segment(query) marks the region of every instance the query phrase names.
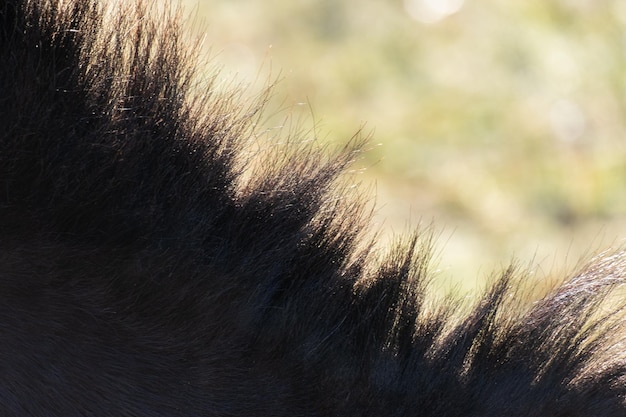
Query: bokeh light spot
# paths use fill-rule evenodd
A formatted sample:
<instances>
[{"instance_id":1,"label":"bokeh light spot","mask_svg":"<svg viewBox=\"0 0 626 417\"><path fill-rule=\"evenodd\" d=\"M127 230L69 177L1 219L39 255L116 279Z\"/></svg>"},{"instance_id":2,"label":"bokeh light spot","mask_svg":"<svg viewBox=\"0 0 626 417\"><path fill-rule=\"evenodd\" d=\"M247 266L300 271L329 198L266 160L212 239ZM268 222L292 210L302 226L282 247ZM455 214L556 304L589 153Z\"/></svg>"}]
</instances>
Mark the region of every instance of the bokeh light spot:
<instances>
[{"instance_id":1,"label":"bokeh light spot","mask_svg":"<svg viewBox=\"0 0 626 417\"><path fill-rule=\"evenodd\" d=\"M412 19L425 23L435 23L459 11L462 7L464 3L464 0L404 0L404 6L406 11Z\"/></svg>"}]
</instances>

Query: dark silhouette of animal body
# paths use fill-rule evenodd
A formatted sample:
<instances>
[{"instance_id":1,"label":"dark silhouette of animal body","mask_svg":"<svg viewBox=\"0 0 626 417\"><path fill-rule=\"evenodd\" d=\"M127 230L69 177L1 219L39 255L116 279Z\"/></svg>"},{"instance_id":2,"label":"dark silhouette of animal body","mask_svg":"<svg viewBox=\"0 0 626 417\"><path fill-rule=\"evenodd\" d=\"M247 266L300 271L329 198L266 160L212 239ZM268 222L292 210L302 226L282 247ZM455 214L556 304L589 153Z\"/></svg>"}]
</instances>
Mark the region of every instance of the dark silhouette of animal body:
<instances>
[{"instance_id":1,"label":"dark silhouette of animal body","mask_svg":"<svg viewBox=\"0 0 626 417\"><path fill-rule=\"evenodd\" d=\"M248 150L257 107L243 108L234 95L219 94L194 74L194 55L182 45L175 17L147 11L142 2L128 1L105 5L92 0L0 0L0 415L5 416L605 416L626 416L626 358L623 300L613 290L626 279L626 258L619 250L598 258L532 305L520 301L518 281L509 269L470 307L463 309L449 299L436 302L427 297L429 237L414 236L382 256L366 235L368 217L363 202L336 178L353 156L356 145L330 159L302 145L283 148L256 159Z\"/></svg>"}]
</instances>

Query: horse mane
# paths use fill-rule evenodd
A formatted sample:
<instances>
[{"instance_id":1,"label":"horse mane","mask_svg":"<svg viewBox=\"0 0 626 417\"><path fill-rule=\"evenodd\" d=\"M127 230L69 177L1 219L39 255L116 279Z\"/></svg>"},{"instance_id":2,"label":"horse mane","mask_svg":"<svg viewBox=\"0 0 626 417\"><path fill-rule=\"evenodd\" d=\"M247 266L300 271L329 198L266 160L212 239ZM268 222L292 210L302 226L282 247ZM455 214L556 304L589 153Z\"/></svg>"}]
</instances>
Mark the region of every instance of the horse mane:
<instances>
[{"instance_id":1,"label":"horse mane","mask_svg":"<svg viewBox=\"0 0 626 417\"><path fill-rule=\"evenodd\" d=\"M0 341L0 414L18 416L209 416L565 416L626 416L626 359L623 298L616 289L626 280L626 256L621 248L599 255L536 302L522 302L524 275L509 267L484 290L473 305L462 307L453 298L432 296L431 233L417 230L385 253L372 237L367 201L341 175L360 150L359 139L333 155L304 144L265 149L262 162L249 151L262 105L244 101L235 93L223 92L201 72L196 51L184 38L178 14L139 0L106 3L93 0L0 0Z\"/></svg>"}]
</instances>

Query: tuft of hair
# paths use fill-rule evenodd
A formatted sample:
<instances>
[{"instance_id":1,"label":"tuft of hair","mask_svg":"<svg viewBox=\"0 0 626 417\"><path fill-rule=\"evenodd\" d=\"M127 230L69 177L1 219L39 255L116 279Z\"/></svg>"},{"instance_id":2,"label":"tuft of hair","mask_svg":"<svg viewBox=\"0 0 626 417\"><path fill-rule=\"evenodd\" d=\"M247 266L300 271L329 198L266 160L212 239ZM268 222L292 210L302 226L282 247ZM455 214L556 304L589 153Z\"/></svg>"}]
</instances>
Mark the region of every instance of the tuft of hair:
<instances>
[{"instance_id":1,"label":"tuft of hair","mask_svg":"<svg viewBox=\"0 0 626 417\"><path fill-rule=\"evenodd\" d=\"M252 169L247 147L261 106L242 104L235 94L221 94L209 83L203 87L192 46L185 46L176 12L159 11L139 0L106 3L93 0L0 0L0 415L13 416L615 416L626 416L625 302L614 291L626 278L626 257L621 249L599 256L534 304L520 302L520 276L511 267L484 292L476 304L463 310L449 298L434 303L428 293L431 235L417 233L382 256L368 236L368 205L337 179L359 149L352 145L331 158L306 146L269 152L268 161Z\"/></svg>"}]
</instances>

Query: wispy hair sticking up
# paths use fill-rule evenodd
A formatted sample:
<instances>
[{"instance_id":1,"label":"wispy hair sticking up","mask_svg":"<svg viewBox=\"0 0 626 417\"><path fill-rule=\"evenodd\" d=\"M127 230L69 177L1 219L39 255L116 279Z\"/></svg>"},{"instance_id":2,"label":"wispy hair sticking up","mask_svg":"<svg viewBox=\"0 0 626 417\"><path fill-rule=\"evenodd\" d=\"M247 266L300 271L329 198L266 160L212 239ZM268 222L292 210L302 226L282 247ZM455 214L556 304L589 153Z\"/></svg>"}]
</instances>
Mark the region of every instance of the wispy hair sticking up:
<instances>
[{"instance_id":1,"label":"wispy hair sticking up","mask_svg":"<svg viewBox=\"0 0 626 417\"><path fill-rule=\"evenodd\" d=\"M571 416L626 416L626 359L623 299L614 291L626 279L626 257L620 249L598 257L532 305L519 300L521 275L508 268L468 309L428 294L431 235L416 233L383 256L370 237L367 203L337 179L359 148L353 145L331 157L306 145L270 151L269 163L256 163L251 173L244 163L259 108L199 82L195 53L183 40L176 13L149 11L153 4L136 0L109 4L92 0L0 0L0 414L7 416Z\"/></svg>"}]
</instances>

